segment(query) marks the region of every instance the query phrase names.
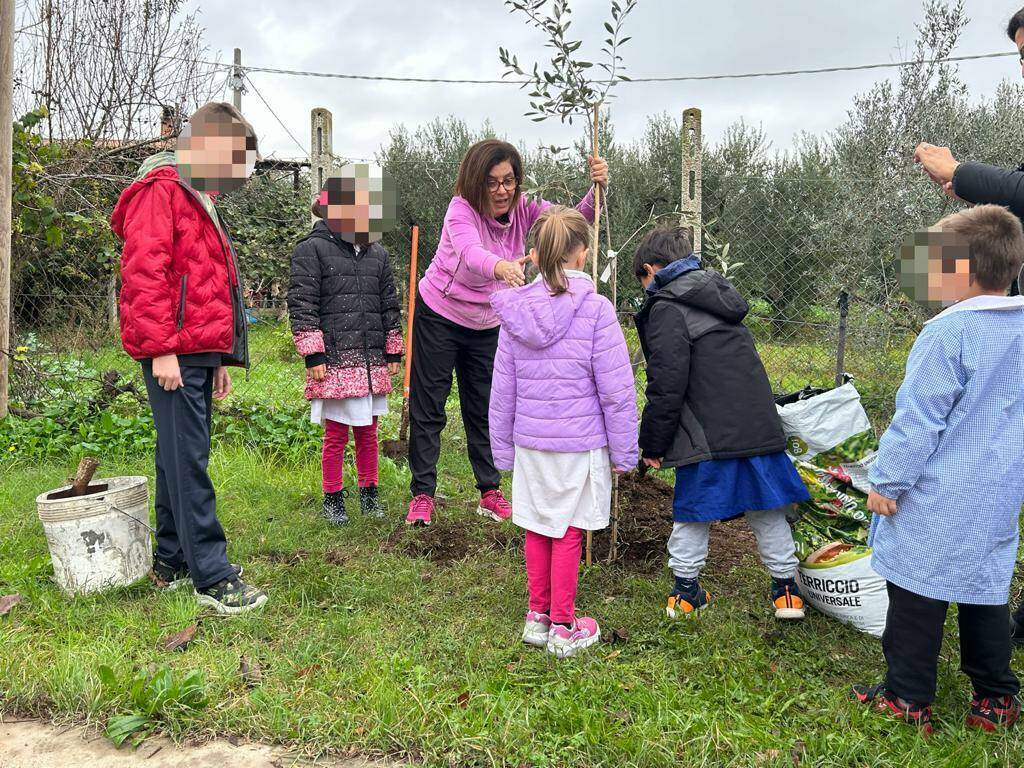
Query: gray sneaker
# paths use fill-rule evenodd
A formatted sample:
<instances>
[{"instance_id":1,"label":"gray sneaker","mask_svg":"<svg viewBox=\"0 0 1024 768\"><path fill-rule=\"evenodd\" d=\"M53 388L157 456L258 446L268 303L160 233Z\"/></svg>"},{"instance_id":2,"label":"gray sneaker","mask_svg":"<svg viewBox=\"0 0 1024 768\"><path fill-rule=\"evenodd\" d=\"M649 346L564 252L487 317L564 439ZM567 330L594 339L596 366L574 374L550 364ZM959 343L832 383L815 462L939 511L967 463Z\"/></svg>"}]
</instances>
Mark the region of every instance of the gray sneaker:
<instances>
[{"instance_id":1,"label":"gray sneaker","mask_svg":"<svg viewBox=\"0 0 1024 768\"><path fill-rule=\"evenodd\" d=\"M236 577L232 577L200 590L196 590L196 596L199 604L211 608L220 614L235 615L260 608L269 600L265 592L244 583Z\"/></svg>"}]
</instances>

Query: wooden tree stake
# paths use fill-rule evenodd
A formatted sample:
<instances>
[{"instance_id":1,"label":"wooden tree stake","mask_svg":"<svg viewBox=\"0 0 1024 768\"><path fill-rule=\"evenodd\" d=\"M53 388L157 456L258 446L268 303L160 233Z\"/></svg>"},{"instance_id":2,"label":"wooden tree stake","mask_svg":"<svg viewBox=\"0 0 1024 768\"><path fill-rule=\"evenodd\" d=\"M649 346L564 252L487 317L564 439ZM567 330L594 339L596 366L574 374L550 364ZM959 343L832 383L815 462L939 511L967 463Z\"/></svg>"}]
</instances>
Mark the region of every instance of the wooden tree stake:
<instances>
[{"instance_id":1,"label":"wooden tree stake","mask_svg":"<svg viewBox=\"0 0 1024 768\"><path fill-rule=\"evenodd\" d=\"M93 476L99 465L99 461L95 458L91 457L84 457L80 462L72 484L72 494L75 496L81 496L86 494Z\"/></svg>"},{"instance_id":2,"label":"wooden tree stake","mask_svg":"<svg viewBox=\"0 0 1024 768\"><path fill-rule=\"evenodd\" d=\"M598 277L599 244L601 203L601 188L599 184L594 186L594 214L592 244L592 275L596 288ZM595 158L599 156L599 115L600 103L592 106L593 116L593 130L592 153Z\"/></svg>"}]
</instances>

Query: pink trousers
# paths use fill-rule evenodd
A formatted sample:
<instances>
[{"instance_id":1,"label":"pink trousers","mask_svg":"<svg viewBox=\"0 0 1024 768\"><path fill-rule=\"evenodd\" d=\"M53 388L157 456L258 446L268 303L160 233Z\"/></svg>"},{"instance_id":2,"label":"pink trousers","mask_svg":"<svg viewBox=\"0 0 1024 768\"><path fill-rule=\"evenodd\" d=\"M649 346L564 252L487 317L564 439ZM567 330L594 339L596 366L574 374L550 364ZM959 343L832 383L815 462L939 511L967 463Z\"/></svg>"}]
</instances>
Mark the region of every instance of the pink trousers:
<instances>
[{"instance_id":1,"label":"pink trousers","mask_svg":"<svg viewBox=\"0 0 1024 768\"><path fill-rule=\"evenodd\" d=\"M340 491L343 486L343 471L344 455L348 440L349 425L326 419L322 453L323 492L330 493ZM355 444L355 461L357 470L359 487L378 485L378 464L377 417L371 425L352 427Z\"/></svg>"},{"instance_id":2,"label":"pink trousers","mask_svg":"<svg viewBox=\"0 0 1024 768\"><path fill-rule=\"evenodd\" d=\"M579 569L584 531L570 526L562 538L556 539L530 531L526 532L524 545L529 595L529 610L548 615L554 623L572 624L575 617L575 599L577 591Z\"/></svg>"}]
</instances>

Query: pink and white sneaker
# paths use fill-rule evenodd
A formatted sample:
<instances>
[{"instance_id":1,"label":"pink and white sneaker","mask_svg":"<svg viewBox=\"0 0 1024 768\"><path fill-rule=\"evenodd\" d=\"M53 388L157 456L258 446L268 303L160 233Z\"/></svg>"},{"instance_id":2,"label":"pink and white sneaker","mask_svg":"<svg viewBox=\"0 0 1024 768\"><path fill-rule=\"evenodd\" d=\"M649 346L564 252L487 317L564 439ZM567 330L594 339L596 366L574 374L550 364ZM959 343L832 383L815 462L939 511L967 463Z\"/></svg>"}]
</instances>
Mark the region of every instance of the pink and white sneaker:
<instances>
[{"instance_id":1,"label":"pink and white sneaker","mask_svg":"<svg viewBox=\"0 0 1024 768\"><path fill-rule=\"evenodd\" d=\"M548 615L532 611L529 611L526 616L522 639L523 643L534 647L543 648L547 646L551 621Z\"/></svg>"},{"instance_id":2,"label":"pink and white sneaker","mask_svg":"<svg viewBox=\"0 0 1024 768\"><path fill-rule=\"evenodd\" d=\"M505 498L499 489L494 489L483 494L477 510L478 514L499 522L506 520L512 515L512 506Z\"/></svg>"},{"instance_id":3,"label":"pink and white sneaker","mask_svg":"<svg viewBox=\"0 0 1024 768\"><path fill-rule=\"evenodd\" d=\"M573 656L580 651L600 641L600 631L597 621L590 617L577 617L571 629L566 628L558 624L551 624L546 647L548 652L552 653L559 658L564 658Z\"/></svg>"},{"instance_id":4,"label":"pink and white sneaker","mask_svg":"<svg viewBox=\"0 0 1024 768\"><path fill-rule=\"evenodd\" d=\"M430 496L423 494L416 496L411 500L408 513L405 521L408 525L419 526L429 526L431 523L431 517L434 510L434 499Z\"/></svg>"}]
</instances>

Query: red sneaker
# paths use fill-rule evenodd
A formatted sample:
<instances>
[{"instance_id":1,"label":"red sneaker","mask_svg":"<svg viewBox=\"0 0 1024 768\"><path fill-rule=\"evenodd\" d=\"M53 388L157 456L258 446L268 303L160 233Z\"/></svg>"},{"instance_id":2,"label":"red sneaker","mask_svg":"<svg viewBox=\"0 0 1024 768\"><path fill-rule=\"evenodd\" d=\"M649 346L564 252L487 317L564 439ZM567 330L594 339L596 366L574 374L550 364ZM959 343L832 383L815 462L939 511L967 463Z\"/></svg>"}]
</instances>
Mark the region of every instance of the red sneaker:
<instances>
[{"instance_id":1,"label":"red sneaker","mask_svg":"<svg viewBox=\"0 0 1024 768\"><path fill-rule=\"evenodd\" d=\"M1015 697L1011 696L995 697L980 697L975 693L972 703L970 712L966 720L966 726L980 729L990 732L1009 727L1016 723L1020 716L1021 706Z\"/></svg>"},{"instance_id":2,"label":"red sneaker","mask_svg":"<svg viewBox=\"0 0 1024 768\"><path fill-rule=\"evenodd\" d=\"M886 690L884 683L879 683L874 685L854 685L852 689L852 695L858 702L870 706L876 711L901 720L909 725L916 726L924 736L930 736L934 730L932 722L932 708L928 705L922 705L909 702L897 696Z\"/></svg>"},{"instance_id":3,"label":"red sneaker","mask_svg":"<svg viewBox=\"0 0 1024 768\"><path fill-rule=\"evenodd\" d=\"M512 514L512 506L505 498L499 489L495 489L486 492L482 495L480 503L477 510L478 514L492 519L498 522L508 519Z\"/></svg>"},{"instance_id":4,"label":"red sneaker","mask_svg":"<svg viewBox=\"0 0 1024 768\"><path fill-rule=\"evenodd\" d=\"M431 523L431 517L434 510L434 499L430 496L423 494L415 496L411 501L406 519L407 525L422 526L429 526Z\"/></svg>"}]
</instances>

